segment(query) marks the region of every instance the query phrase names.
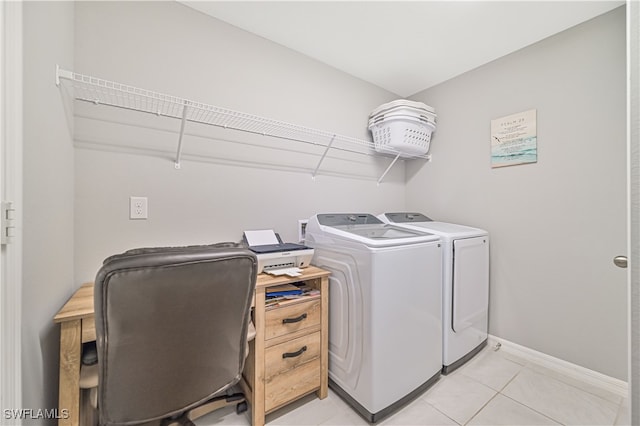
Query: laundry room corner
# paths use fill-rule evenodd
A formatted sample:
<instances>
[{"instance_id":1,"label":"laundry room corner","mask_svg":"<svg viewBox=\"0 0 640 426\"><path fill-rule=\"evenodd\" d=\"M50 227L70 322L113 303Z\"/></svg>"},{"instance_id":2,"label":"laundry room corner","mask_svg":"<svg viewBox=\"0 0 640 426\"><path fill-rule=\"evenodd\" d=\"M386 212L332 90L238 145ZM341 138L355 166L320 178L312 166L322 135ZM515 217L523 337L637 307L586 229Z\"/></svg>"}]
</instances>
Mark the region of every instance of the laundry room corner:
<instances>
[{"instance_id":1,"label":"laundry room corner","mask_svg":"<svg viewBox=\"0 0 640 426\"><path fill-rule=\"evenodd\" d=\"M612 263L613 256L626 252L626 96L625 7L619 8L410 97L437 108L439 119L431 150L434 160L426 167L416 164L407 165L407 207L412 211L425 212L435 220L445 220L489 230L492 237L489 330L490 334L622 380L627 380L627 337L626 274ZM491 120L532 109L537 111L537 162L498 168L491 168Z\"/></svg>"}]
</instances>

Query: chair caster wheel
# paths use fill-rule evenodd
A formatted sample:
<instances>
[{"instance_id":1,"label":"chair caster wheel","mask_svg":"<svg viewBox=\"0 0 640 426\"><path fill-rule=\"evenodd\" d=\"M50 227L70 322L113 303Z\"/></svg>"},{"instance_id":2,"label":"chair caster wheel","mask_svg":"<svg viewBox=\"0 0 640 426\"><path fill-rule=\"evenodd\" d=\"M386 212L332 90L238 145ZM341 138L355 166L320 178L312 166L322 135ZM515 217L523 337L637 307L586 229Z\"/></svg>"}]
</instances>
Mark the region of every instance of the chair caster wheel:
<instances>
[{"instance_id":1,"label":"chair caster wheel","mask_svg":"<svg viewBox=\"0 0 640 426\"><path fill-rule=\"evenodd\" d=\"M236 405L236 413L239 414L243 413L243 412L247 411L248 407L247 403L248 402L244 401L239 403Z\"/></svg>"}]
</instances>

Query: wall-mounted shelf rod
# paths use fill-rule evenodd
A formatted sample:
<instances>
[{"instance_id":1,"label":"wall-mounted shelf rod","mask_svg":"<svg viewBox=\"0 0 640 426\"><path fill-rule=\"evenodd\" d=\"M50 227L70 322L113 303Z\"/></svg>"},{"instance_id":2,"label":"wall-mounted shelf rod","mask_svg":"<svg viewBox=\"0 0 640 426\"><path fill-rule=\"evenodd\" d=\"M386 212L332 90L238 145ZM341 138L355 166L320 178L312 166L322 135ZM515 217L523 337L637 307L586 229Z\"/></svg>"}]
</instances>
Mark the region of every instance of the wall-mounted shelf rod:
<instances>
[{"instance_id":1,"label":"wall-mounted shelf rod","mask_svg":"<svg viewBox=\"0 0 640 426\"><path fill-rule=\"evenodd\" d=\"M378 180L377 182L379 185L388 172L400 157L400 154L397 154L390 164L383 173Z\"/></svg>"},{"instance_id":2,"label":"wall-mounted shelf rod","mask_svg":"<svg viewBox=\"0 0 640 426\"><path fill-rule=\"evenodd\" d=\"M65 81L73 88L73 97L78 100L175 118L181 120L180 133L174 166L179 169L186 122L188 121L288 140L303 142L326 147L312 175L314 179L330 148L341 150L343 145L357 147L363 151L343 149L347 151L368 154L376 149L372 141L340 135L331 132L314 129L228 109L192 101L185 99L72 72L56 66L56 86ZM388 154L397 156L378 181L379 184L401 155L390 148ZM430 158L426 155L415 158ZM336 143L342 145L337 148Z\"/></svg>"},{"instance_id":3,"label":"wall-mounted shelf rod","mask_svg":"<svg viewBox=\"0 0 640 426\"><path fill-rule=\"evenodd\" d=\"M181 124L177 150L175 164L175 169L180 169L180 162L182 151L182 145L184 133L186 118L188 110L188 106L186 100L183 108L183 112L181 120Z\"/></svg>"},{"instance_id":4,"label":"wall-mounted shelf rod","mask_svg":"<svg viewBox=\"0 0 640 426\"><path fill-rule=\"evenodd\" d=\"M335 139L336 135L334 135L326 147L317 165L312 174L312 178L314 179L321 164L325 158Z\"/></svg>"}]
</instances>

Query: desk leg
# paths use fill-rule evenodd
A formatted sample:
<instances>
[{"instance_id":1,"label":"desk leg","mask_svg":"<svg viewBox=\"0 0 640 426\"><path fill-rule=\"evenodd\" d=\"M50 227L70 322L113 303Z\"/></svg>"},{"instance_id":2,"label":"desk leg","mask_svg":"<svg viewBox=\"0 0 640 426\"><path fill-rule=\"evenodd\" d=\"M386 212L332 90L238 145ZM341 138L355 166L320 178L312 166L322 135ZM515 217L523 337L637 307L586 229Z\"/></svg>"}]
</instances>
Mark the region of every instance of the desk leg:
<instances>
[{"instance_id":1,"label":"desk leg","mask_svg":"<svg viewBox=\"0 0 640 426\"><path fill-rule=\"evenodd\" d=\"M254 325L256 329L256 336L254 342L254 379L251 406L252 426L264 426L265 422L265 361L264 357L265 345L265 288L257 288L255 292L254 315Z\"/></svg>"},{"instance_id":2,"label":"desk leg","mask_svg":"<svg viewBox=\"0 0 640 426\"><path fill-rule=\"evenodd\" d=\"M322 277L320 281L321 303L321 358L320 373L321 375L320 388L317 392L318 399L325 399L328 395L328 314L329 292L328 277Z\"/></svg>"},{"instance_id":3,"label":"desk leg","mask_svg":"<svg viewBox=\"0 0 640 426\"><path fill-rule=\"evenodd\" d=\"M59 420L59 426L78 426L80 417L80 391L79 387L81 352L81 320L74 320L61 323L60 352L59 389L59 409L62 414L67 410L69 417L62 416Z\"/></svg>"}]
</instances>

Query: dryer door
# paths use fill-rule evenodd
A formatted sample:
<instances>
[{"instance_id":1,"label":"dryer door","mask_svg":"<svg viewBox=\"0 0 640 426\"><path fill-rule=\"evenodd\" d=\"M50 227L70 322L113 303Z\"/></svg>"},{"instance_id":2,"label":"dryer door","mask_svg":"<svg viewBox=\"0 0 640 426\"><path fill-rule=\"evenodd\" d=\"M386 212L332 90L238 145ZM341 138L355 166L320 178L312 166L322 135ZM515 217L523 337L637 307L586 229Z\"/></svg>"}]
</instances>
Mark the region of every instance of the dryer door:
<instances>
[{"instance_id":1,"label":"dryer door","mask_svg":"<svg viewBox=\"0 0 640 426\"><path fill-rule=\"evenodd\" d=\"M472 326L486 330L488 315L489 281L489 240L488 236L454 240L452 308L452 328L454 332L460 332Z\"/></svg>"}]
</instances>

